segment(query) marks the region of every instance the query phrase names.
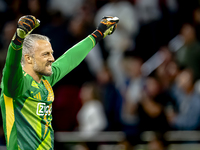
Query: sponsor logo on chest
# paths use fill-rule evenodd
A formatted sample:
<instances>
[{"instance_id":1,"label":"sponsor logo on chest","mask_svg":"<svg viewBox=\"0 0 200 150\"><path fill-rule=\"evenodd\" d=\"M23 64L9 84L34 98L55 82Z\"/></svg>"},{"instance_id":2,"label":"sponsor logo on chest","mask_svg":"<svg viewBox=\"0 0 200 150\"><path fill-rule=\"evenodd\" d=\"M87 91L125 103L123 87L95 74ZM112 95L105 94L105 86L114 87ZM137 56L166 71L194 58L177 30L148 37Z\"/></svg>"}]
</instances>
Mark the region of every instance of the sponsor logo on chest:
<instances>
[{"instance_id":1,"label":"sponsor logo on chest","mask_svg":"<svg viewBox=\"0 0 200 150\"><path fill-rule=\"evenodd\" d=\"M37 105L37 109L36 114L40 116L48 115L48 117L51 113L52 109L52 105L50 105L52 104L48 105L45 103L38 103Z\"/></svg>"}]
</instances>

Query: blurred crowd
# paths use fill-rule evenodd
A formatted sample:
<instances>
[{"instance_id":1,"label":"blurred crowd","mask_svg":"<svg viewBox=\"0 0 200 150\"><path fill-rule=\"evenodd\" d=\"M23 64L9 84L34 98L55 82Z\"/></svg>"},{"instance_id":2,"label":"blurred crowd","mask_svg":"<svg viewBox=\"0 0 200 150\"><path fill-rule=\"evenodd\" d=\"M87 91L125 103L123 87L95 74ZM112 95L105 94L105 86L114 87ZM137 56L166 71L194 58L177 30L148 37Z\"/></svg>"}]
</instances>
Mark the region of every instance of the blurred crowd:
<instances>
[{"instance_id":1,"label":"blurred crowd","mask_svg":"<svg viewBox=\"0 0 200 150\"><path fill-rule=\"evenodd\" d=\"M6 57L8 46L15 32L18 19L22 16L29 14L33 15L41 21L41 25L33 33L43 34L50 38L54 54L55 59L62 55L65 51L89 35L95 30L103 16L117 16L120 20L117 28L113 35L107 37L96 45L80 65L67 75L53 87L55 95L55 100L53 106L53 126L55 131L74 131L87 132L86 136L90 136L101 131L123 131L126 136L126 145L131 147L140 143L140 136L143 131L156 131L157 139L149 145L149 149L166 150L166 145L162 137L166 131L175 130L200 130L200 124L200 26L200 0L194 0L190 1L186 0L72 0L0 0L0 82ZM4 144L4 140L2 127L2 123L0 120L0 145Z\"/></svg>"}]
</instances>

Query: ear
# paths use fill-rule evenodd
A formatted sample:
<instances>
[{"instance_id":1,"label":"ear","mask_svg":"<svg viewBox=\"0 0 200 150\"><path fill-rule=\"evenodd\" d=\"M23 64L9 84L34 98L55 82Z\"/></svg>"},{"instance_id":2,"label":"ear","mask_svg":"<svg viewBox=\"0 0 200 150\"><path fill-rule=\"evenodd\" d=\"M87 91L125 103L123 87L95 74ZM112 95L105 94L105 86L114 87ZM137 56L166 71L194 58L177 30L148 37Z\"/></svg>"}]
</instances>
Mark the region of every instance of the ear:
<instances>
[{"instance_id":1,"label":"ear","mask_svg":"<svg viewBox=\"0 0 200 150\"><path fill-rule=\"evenodd\" d=\"M33 58L27 54L24 55L25 59L25 60L28 64L32 64L33 60Z\"/></svg>"}]
</instances>

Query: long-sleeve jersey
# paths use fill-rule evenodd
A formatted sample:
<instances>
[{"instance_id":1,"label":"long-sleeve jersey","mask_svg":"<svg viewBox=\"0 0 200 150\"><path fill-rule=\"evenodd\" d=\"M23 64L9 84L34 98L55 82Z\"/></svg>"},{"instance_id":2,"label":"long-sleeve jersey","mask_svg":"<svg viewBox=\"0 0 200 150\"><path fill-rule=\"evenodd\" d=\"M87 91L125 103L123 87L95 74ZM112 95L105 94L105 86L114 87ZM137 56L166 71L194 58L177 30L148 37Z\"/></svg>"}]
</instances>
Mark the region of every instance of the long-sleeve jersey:
<instances>
[{"instance_id":1,"label":"long-sleeve jersey","mask_svg":"<svg viewBox=\"0 0 200 150\"><path fill-rule=\"evenodd\" d=\"M22 45L18 46L11 42L9 46L5 66L3 72L3 76L1 86L2 90L0 98L0 104L2 112L3 120L3 126L6 140L7 150L49 150L53 149L54 145L54 134L51 123L52 119L52 103L54 100L54 95L52 87L56 83L79 64L86 56L89 52L95 45L95 39L91 36L90 35L67 51L52 64L52 70L53 74L50 76L43 76L40 83L36 82L31 76L24 71L21 65L22 49Z\"/></svg>"}]
</instances>

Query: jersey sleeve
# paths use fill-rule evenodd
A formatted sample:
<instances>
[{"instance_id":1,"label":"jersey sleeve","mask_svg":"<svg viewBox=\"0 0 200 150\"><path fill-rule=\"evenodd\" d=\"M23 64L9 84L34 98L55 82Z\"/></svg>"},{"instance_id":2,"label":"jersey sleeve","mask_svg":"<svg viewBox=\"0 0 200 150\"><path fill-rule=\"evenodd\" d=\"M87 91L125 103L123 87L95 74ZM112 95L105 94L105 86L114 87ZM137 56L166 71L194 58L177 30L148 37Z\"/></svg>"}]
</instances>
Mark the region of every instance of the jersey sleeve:
<instances>
[{"instance_id":1,"label":"jersey sleeve","mask_svg":"<svg viewBox=\"0 0 200 150\"><path fill-rule=\"evenodd\" d=\"M22 92L21 89L22 88L21 86L23 83L23 73L21 64L22 50L22 45L16 45L12 42L11 42L8 49L6 61L3 71L2 83L3 85L2 91L6 96L11 97L15 97Z\"/></svg>"},{"instance_id":2,"label":"jersey sleeve","mask_svg":"<svg viewBox=\"0 0 200 150\"><path fill-rule=\"evenodd\" d=\"M95 45L95 39L93 38L94 37L90 35L84 39L68 50L52 64L52 66L53 74L49 77L47 77L52 87L56 83L72 70L80 64L90 51Z\"/></svg>"}]
</instances>

